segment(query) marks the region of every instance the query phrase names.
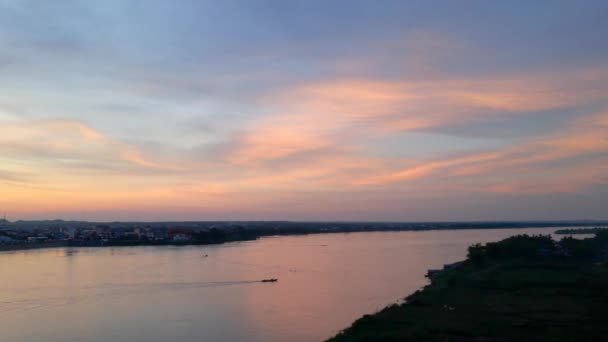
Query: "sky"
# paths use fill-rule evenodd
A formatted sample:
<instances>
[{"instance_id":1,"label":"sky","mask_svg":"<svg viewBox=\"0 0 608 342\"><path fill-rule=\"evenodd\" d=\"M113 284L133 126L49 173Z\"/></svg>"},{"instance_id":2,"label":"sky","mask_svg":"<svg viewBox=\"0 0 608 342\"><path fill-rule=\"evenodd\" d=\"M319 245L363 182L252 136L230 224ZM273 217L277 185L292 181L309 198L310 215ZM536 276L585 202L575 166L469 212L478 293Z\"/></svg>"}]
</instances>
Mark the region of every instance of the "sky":
<instances>
[{"instance_id":1,"label":"sky","mask_svg":"<svg viewBox=\"0 0 608 342\"><path fill-rule=\"evenodd\" d=\"M149 220L333 220L398 221L608 219L608 3L604 1L330 1L80 0L38 1L0 0L0 211L10 219Z\"/></svg>"}]
</instances>

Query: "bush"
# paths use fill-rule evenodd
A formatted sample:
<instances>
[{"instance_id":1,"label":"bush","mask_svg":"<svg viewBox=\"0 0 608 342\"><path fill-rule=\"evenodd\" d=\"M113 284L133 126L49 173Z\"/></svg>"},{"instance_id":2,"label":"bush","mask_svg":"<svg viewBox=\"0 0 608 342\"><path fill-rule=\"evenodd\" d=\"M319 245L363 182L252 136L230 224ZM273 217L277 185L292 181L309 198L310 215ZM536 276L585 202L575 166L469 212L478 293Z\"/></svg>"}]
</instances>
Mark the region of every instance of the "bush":
<instances>
[{"instance_id":1,"label":"bush","mask_svg":"<svg viewBox=\"0 0 608 342\"><path fill-rule=\"evenodd\" d=\"M468 251L467 258L477 265L482 264L485 258L485 255L486 251L484 246L479 243L474 244L469 247L468 246Z\"/></svg>"},{"instance_id":2,"label":"bush","mask_svg":"<svg viewBox=\"0 0 608 342\"><path fill-rule=\"evenodd\" d=\"M554 243L551 237L540 235L536 236L522 235L517 235L498 242L487 243L486 245L476 244L469 247L468 252L468 257L473 263L478 264L482 263L487 259L517 259L521 258L528 259L538 258L544 254L549 254L555 250Z\"/></svg>"}]
</instances>

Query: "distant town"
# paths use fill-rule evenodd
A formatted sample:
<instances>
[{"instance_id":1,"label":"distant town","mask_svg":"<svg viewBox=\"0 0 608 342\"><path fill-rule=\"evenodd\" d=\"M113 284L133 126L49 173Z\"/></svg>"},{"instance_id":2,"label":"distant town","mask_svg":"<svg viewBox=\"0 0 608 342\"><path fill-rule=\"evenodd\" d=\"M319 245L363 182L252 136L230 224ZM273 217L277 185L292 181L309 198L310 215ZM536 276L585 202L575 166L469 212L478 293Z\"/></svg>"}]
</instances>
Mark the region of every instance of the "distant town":
<instances>
[{"instance_id":1,"label":"distant town","mask_svg":"<svg viewBox=\"0 0 608 342\"><path fill-rule=\"evenodd\" d=\"M331 222L254 221L240 221L236 222L220 221L194 222L120 222L102 223L79 221L47 220L43 221L17 221L11 222L5 219L0 219L0 250L71 246L118 246L214 244L235 241L253 240L264 236L281 235L386 231L411 231L436 230L521 228L564 227L590 227L607 226L608 222L594 221L533 221L511 222Z\"/></svg>"}]
</instances>

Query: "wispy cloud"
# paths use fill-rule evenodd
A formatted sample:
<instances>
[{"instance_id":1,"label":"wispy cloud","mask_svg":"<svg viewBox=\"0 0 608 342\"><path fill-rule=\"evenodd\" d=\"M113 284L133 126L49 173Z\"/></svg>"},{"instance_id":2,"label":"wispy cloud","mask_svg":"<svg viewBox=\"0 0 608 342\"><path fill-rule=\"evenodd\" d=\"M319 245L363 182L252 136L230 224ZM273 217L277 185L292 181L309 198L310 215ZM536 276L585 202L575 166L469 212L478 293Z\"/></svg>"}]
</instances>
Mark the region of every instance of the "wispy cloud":
<instances>
[{"instance_id":1,"label":"wispy cloud","mask_svg":"<svg viewBox=\"0 0 608 342\"><path fill-rule=\"evenodd\" d=\"M52 120L0 122L0 131L4 132L0 138L0 149L5 157L11 156L19 158L27 156L34 159L60 162L65 160L90 161L109 163L122 163L126 166L138 166L152 168L161 168L171 169L171 167L163 166L146 159L138 148L123 142L113 139L78 121L77 120Z\"/></svg>"},{"instance_id":2,"label":"wispy cloud","mask_svg":"<svg viewBox=\"0 0 608 342\"><path fill-rule=\"evenodd\" d=\"M608 156L608 124L606 113L601 113L578 118L558 131L541 137L537 137L529 142L488 153L473 154L446 159L426 162L366 179L356 181L355 185L386 185L394 183L410 182L423 177L447 178L460 185L460 191L469 191L473 190L523 195L532 193L536 194L560 192L575 192L595 185L608 184L608 168L605 163Z\"/></svg>"},{"instance_id":3,"label":"wispy cloud","mask_svg":"<svg viewBox=\"0 0 608 342\"><path fill-rule=\"evenodd\" d=\"M0 205L23 214L86 210L111 212L123 207L141 212L201 212L220 215L261 213L270 217L293 214L352 215L379 217L375 212L405 219L400 203L410 203L421 215L428 212L414 201L424 196L450 213L460 209L444 200L465 194L478 205L493 195L514 208L523 196L538 196L551 206L550 196L589 195L606 184L608 80L608 50L603 48L605 3L563 3L560 11L546 11L546 5L523 3L516 6L478 3L466 8L449 2L435 6L397 1L389 4L321 2L281 6L264 4L197 2L143 4L125 1L41 5L26 1L0 2L0 162ZM124 14L138 12L138 19Z\"/></svg>"}]
</instances>

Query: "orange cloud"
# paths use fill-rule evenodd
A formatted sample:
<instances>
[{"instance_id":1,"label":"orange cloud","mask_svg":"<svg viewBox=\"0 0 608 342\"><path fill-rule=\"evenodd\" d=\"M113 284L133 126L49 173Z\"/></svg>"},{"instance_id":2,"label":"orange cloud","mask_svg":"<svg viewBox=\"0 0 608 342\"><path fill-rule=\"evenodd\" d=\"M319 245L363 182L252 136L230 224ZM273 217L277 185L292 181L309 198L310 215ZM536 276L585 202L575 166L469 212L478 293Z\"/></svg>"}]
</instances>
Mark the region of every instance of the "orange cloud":
<instances>
[{"instance_id":1,"label":"orange cloud","mask_svg":"<svg viewBox=\"0 0 608 342\"><path fill-rule=\"evenodd\" d=\"M245 134L239 141L239 149L229 156L229 159L236 164L257 163L285 157L302 152L318 150L330 146L328 138L317 133L304 123L300 125L296 122L270 122L261 124L250 132Z\"/></svg>"},{"instance_id":2,"label":"orange cloud","mask_svg":"<svg viewBox=\"0 0 608 342\"><path fill-rule=\"evenodd\" d=\"M106 136L81 122L72 120L58 120L21 121L0 123L0 150L7 156L12 155L18 157L30 155L38 160L54 160L59 162L72 160L111 163L126 162L139 166L155 168L166 168L146 159L141 151L136 147Z\"/></svg>"},{"instance_id":3,"label":"orange cloud","mask_svg":"<svg viewBox=\"0 0 608 342\"><path fill-rule=\"evenodd\" d=\"M51 210L59 208L92 208L105 209L120 206L174 206L228 210L235 207L263 209L255 201L257 195L289 191L300 192L397 190L404 183L413 191L473 191L509 194L522 194L573 191L606 181L607 169L589 164L557 170L547 163L608 152L608 114L602 113L581 118L557 132L497 151L474 152L453 157L434 157L430 160L405 160L372 155L363 148L372 141L397 132L430 129L502 115L524 115L528 112L593 104L606 100L608 73L604 71L576 71L473 79L385 80L350 79L304 84L268 97L262 103L270 114L251 123L226 148L227 154L213 161L191 161L184 157L171 163L153 160L138 147L112 138L78 121L58 120L20 122L0 122L0 158L3 172L12 176L0 181L0 192L14 204L2 204L15 210L29 206ZM21 178L13 175L28 174Z\"/></svg>"},{"instance_id":4,"label":"orange cloud","mask_svg":"<svg viewBox=\"0 0 608 342\"><path fill-rule=\"evenodd\" d=\"M419 165L383 175L373 177L366 179L358 180L353 183L356 185L381 185L399 182L409 181L430 175L435 171L451 167L470 164L480 162L491 160L494 160L500 156L496 153L488 153L463 157L452 159L422 163Z\"/></svg>"},{"instance_id":5,"label":"orange cloud","mask_svg":"<svg viewBox=\"0 0 608 342\"><path fill-rule=\"evenodd\" d=\"M393 81L356 79L352 80L333 80L325 82L306 84L286 90L266 98L261 104L275 109L274 113L251 124L239 138L227 160L239 165L258 164L299 154L346 146L355 150L369 139L400 131L408 131L438 127L510 113L521 115L528 112L575 106L605 99L608 92L608 70L580 70L541 74L511 75L501 78L408 80ZM426 168L410 170L408 174L426 173ZM590 141L582 144L589 146Z\"/></svg>"},{"instance_id":6,"label":"orange cloud","mask_svg":"<svg viewBox=\"0 0 608 342\"><path fill-rule=\"evenodd\" d=\"M594 101L605 100L608 92L608 70L579 70L541 74L509 75L502 78L408 80L391 81L381 80L333 80L299 86L267 99L268 103L286 108L285 112L276 114L282 117L307 117L309 121L313 120L320 128L331 129L345 128L364 123L366 129L381 127L391 130L408 130L452 124L459 121L486 118L490 115L504 115L504 112L528 112L575 106L582 103L587 104Z\"/></svg>"},{"instance_id":7,"label":"orange cloud","mask_svg":"<svg viewBox=\"0 0 608 342\"><path fill-rule=\"evenodd\" d=\"M591 154L608 153L608 118L608 113L599 113L579 118L556 132L543 137L538 137L527 143L514 146L502 151L500 157L489 163L464 167L458 169L453 172L454 175L473 175L491 172L501 169L512 169L516 167L524 167L545 162L557 161Z\"/></svg>"},{"instance_id":8,"label":"orange cloud","mask_svg":"<svg viewBox=\"0 0 608 342\"><path fill-rule=\"evenodd\" d=\"M608 92L608 70L586 70L569 71L506 76L501 78L406 80L397 81L375 80L338 80L300 85L266 98L261 104L273 108L274 112L251 124L236 141L227 159L232 166L248 168L246 172L232 172L240 181L231 180L231 189L287 187L292 188L318 187L347 189L407 182L433 176L470 177L489 174L499 169L507 170L532 164L565 158L595 151L605 151L606 141L598 129L589 130L590 125L581 122L568 127L569 134L543 136L527 143L492 152L487 152L425 162L407 161L407 167L394 168L395 161L364 155L361 148L371 140L398 131L425 129L473 121L499 115L524 115L528 112L571 107L605 100ZM337 163L327 163L325 157L340 160L367 160L353 174ZM287 160L291 167L273 170L270 165L278 160ZM309 165L303 166L288 158L304 155ZM598 126L607 119L601 115L593 120L593 125Z\"/></svg>"},{"instance_id":9,"label":"orange cloud","mask_svg":"<svg viewBox=\"0 0 608 342\"><path fill-rule=\"evenodd\" d=\"M530 142L510 147L491 153L478 153L467 156L420 163L401 170L390 172L356 181L354 185L365 186L377 186L407 182L423 178L441 179L446 177L457 183L462 183L462 191L469 191L476 189L483 192L530 194L565 192L573 192L594 185L608 182L608 164L603 156L608 155L608 114L600 113L580 118L555 133L540 137ZM556 167L547 164L581 157L588 156L587 160L567 163ZM594 156L600 156L598 162Z\"/></svg>"}]
</instances>

